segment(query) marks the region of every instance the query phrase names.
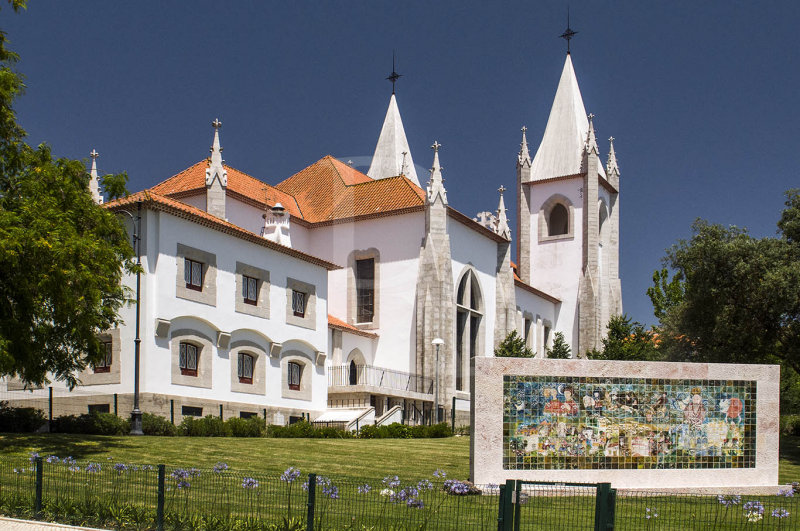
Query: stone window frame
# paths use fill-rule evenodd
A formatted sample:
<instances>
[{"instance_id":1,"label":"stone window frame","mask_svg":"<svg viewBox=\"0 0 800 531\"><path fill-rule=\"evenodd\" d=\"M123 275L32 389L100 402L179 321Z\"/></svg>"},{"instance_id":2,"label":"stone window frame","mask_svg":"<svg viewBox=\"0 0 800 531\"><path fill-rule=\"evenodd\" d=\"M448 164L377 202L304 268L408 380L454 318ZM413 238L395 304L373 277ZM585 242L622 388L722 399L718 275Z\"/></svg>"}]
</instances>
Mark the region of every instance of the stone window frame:
<instances>
[{"instance_id":1,"label":"stone window frame","mask_svg":"<svg viewBox=\"0 0 800 531\"><path fill-rule=\"evenodd\" d=\"M246 340L239 340L231 343L230 350L230 379L232 392L259 395L266 395L266 372L269 361L269 356L264 347L254 342ZM246 383L241 381L238 374L238 360L239 354L246 354L253 357L253 374L252 383Z\"/></svg>"},{"instance_id":2,"label":"stone window frame","mask_svg":"<svg viewBox=\"0 0 800 531\"><path fill-rule=\"evenodd\" d=\"M289 324L313 330L316 330L316 287L312 284L288 277L286 283L286 323ZM292 304L294 291L300 292L305 294L305 307L304 316L301 317L294 314Z\"/></svg>"},{"instance_id":3,"label":"stone window frame","mask_svg":"<svg viewBox=\"0 0 800 531\"><path fill-rule=\"evenodd\" d=\"M308 355L300 351L291 350L284 353L282 353L280 362L281 378L281 394L282 398L312 401L312 382L315 365ZM289 363L295 363L299 364L301 368L300 381L300 390L290 389L288 379L288 369Z\"/></svg>"},{"instance_id":4,"label":"stone window frame","mask_svg":"<svg viewBox=\"0 0 800 531\"><path fill-rule=\"evenodd\" d=\"M348 255L347 264L347 317L348 323L362 329L375 329L379 328L380 303L380 251L376 248L372 247L364 250L354 250ZM365 259L373 259L374 263L373 296L373 320L370 322L358 322L357 302L356 269L356 261Z\"/></svg>"},{"instance_id":5,"label":"stone window frame","mask_svg":"<svg viewBox=\"0 0 800 531\"><path fill-rule=\"evenodd\" d=\"M478 317L478 332L475 338L475 350L472 357L481 357L485 355L485 331L486 327L485 298L484 291L481 286L477 270L472 265L466 265L455 284L454 301L456 312L456 318L454 323L456 344L454 345L453 352L455 357L453 367L454 384L458 382L458 370L459 356L466 356L466 359L461 359L461 389L456 384L456 391L469 392L470 379L469 374L470 367L469 342L471 334L472 317ZM464 337L461 342L462 352L458 353L458 326L460 314L466 314L466 319L462 333ZM473 298L472 294L473 284L477 285L478 291L477 307L472 307ZM459 303L459 289L464 281L466 282L463 298L467 305Z\"/></svg>"},{"instance_id":6,"label":"stone window frame","mask_svg":"<svg viewBox=\"0 0 800 531\"><path fill-rule=\"evenodd\" d=\"M171 359L171 384L178 385L205 388L212 388L212 374L214 343L211 338L193 329L180 329L172 332L170 341ZM179 364L180 342L193 344L198 347L197 362L197 376L182 374Z\"/></svg>"},{"instance_id":7,"label":"stone window frame","mask_svg":"<svg viewBox=\"0 0 800 531\"><path fill-rule=\"evenodd\" d=\"M574 239L575 211L573 203L563 194L556 193L550 196L541 206L538 215L538 239L539 243L560 240ZM568 222L568 232L564 234L549 236L549 217L554 207L559 204L567 208Z\"/></svg>"},{"instance_id":8,"label":"stone window frame","mask_svg":"<svg viewBox=\"0 0 800 531\"><path fill-rule=\"evenodd\" d=\"M270 286L270 272L266 270L237 261L235 273L236 283L236 288L235 311L241 313L266 319L270 319L270 306L269 302ZM243 294L244 276L254 278L258 281L257 292L257 301L255 305L246 301Z\"/></svg>"},{"instance_id":9,"label":"stone window frame","mask_svg":"<svg viewBox=\"0 0 800 531\"><path fill-rule=\"evenodd\" d=\"M176 263L177 267L176 284L176 297L212 306L216 306L216 289L217 268L216 255L202 250L178 243L176 253ZM202 289L198 290L187 286L184 275L186 258L203 264L202 279Z\"/></svg>"},{"instance_id":10,"label":"stone window frame","mask_svg":"<svg viewBox=\"0 0 800 531\"><path fill-rule=\"evenodd\" d=\"M95 372L92 366L87 366L78 377L82 386L93 385L116 384L121 383L121 355L122 351L121 336L121 332L119 328L115 328L104 332L100 334L100 340L106 342L110 340L112 346L111 350L112 362L108 371ZM12 390L10 385L8 390Z\"/></svg>"}]
</instances>

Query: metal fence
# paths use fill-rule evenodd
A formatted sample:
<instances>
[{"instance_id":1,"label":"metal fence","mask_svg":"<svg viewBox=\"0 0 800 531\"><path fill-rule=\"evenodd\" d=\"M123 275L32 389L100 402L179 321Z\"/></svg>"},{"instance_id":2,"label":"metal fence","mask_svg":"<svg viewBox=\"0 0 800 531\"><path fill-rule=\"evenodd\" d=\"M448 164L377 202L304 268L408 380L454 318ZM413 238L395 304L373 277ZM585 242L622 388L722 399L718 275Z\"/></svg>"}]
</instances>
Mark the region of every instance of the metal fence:
<instances>
[{"instance_id":1,"label":"metal fence","mask_svg":"<svg viewBox=\"0 0 800 531\"><path fill-rule=\"evenodd\" d=\"M491 530L505 531L567 529L573 530L710 529L714 530L759 529L797 529L800 516L800 491L788 489L770 496L729 495L719 496L641 492L616 492L608 483L594 484L537 483L509 480L506 484L478 486L442 477L408 481L395 476L370 480L331 478L313 474L303 475L292 467L279 476L231 470L221 462L212 468L190 468L105 462L79 462L71 458L33 455L30 460L0 460L0 514L120 529L223 529L308 530L361 529L384 530Z\"/></svg>"}]
</instances>

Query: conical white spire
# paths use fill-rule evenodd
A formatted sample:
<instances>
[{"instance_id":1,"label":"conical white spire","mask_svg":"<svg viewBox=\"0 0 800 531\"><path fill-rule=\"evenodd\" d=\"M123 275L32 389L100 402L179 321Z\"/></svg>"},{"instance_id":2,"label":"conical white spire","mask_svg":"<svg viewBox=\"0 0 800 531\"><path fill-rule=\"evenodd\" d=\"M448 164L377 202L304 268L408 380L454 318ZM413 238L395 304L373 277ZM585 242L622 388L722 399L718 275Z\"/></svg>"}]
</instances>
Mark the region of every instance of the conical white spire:
<instances>
[{"instance_id":1,"label":"conical white spire","mask_svg":"<svg viewBox=\"0 0 800 531\"><path fill-rule=\"evenodd\" d=\"M504 204L504 199L503 194L506 189L502 184L498 191L500 195L499 203L497 211L495 232L499 235L509 240L511 239L511 232L506 214L506 208Z\"/></svg>"},{"instance_id":2,"label":"conical white spire","mask_svg":"<svg viewBox=\"0 0 800 531\"><path fill-rule=\"evenodd\" d=\"M419 186L418 179L394 93L392 93L385 118L370 167L367 173L370 178L377 179L396 176L402 174Z\"/></svg>"},{"instance_id":3,"label":"conical white spire","mask_svg":"<svg viewBox=\"0 0 800 531\"><path fill-rule=\"evenodd\" d=\"M518 155L518 166L528 165L529 167L531 164L531 160L526 135L527 127L523 126L521 129L522 133L522 141L520 145L520 151Z\"/></svg>"},{"instance_id":4,"label":"conical white spire","mask_svg":"<svg viewBox=\"0 0 800 531\"><path fill-rule=\"evenodd\" d=\"M543 137L532 164L532 181L581 173L581 166L589 125L585 109L570 55L568 53ZM605 175L601 166L600 173Z\"/></svg>"},{"instance_id":5,"label":"conical white spire","mask_svg":"<svg viewBox=\"0 0 800 531\"><path fill-rule=\"evenodd\" d=\"M93 149L90 155L92 163L90 174L89 190L95 203L99 204L103 204L103 198L100 192L96 160L100 155Z\"/></svg>"},{"instance_id":6,"label":"conical white spire","mask_svg":"<svg viewBox=\"0 0 800 531\"><path fill-rule=\"evenodd\" d=\"M441 146L436 140L431 147L434 151L434 157L433 166L430 171L430 178L427 189L427 200L429 204L434 204L439 198L443 205L448 205L446 191L443 184L442 171L442 167L440 166L438 152Z\"/></svg>"},{"instance_id":7,"label":"conical white spire","mask_svg":"<svg viewBox=\"0 0 800 531\"><path fill-rule=\"evenodd\" d=\"M614 174L619 175L619 170L614 148L614 138L613 136L609 138L610 145L607 163L606 171L608 175Z\"/></svg>"},{"instance_id":8,"label":"conical white spire","mask_svg":"<svg viewBox=\"0 0 800 531\"><path fill-rule=\"evenodd\" d=\"M213 142L211 149L211 159L209 167L206 170L206 187L210 186L218 178L223 188L227 187L227 172L223 166L222 149L220 146L219 133L222 124L217 118L212 124L215 130Z\"/></svg>"}]
</instances>

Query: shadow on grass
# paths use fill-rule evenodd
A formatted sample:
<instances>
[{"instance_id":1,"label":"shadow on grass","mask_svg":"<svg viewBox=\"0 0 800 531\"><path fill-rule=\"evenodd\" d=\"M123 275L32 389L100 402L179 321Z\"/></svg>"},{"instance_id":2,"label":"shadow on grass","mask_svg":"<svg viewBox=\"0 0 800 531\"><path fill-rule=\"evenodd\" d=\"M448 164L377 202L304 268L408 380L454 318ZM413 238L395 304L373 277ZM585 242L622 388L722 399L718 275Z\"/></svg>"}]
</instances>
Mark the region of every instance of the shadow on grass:
<instances>
[{"instance_id":1,"label":"shadow on grass","mask_svg":"<svg viewBox=\"0 0 800 531\"><path fill-rule=\"evenodd\" d=\"M99 453L104 453L118 449L128 449L136 446L128 443L126 438L115 436L63 434L27 434L5 433L0 435L0 456L7 458L27 458L31 452L38 452L41 456L54 455L61 457L71 456L78 460L86 459Z\"/></svg>"},{"instance_id":2,"label":"shadow on grass","mask_svg":"<svg viewBox=\"0 0 800 531\"><path fill-rule=\"evenodd\" d=\"M800 436L781 436L780 441L780 483L790 483L794 481L800 481Z\"/></svg>"}]
</instances>

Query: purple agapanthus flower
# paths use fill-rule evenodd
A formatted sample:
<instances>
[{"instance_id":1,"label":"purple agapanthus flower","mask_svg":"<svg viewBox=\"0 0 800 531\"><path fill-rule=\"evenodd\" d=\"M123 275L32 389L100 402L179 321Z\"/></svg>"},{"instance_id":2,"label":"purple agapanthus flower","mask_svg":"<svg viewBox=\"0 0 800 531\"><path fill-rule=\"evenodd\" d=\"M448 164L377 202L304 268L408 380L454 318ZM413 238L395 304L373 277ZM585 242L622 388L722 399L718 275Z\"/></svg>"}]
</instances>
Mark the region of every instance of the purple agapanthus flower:
<instances>
[{"instance_id":1,"label":"purple agapanthus flower","mask_svg":"<svg viewBox=\"0 0 800 531\"><path fill-rule=\"evenodd\" d=\"M212 469L213 473L221 474L228 470L229 470L229 466L226 463L222 462L218 462Z\"/></svg>"},{"instance_id":2,"label":"purple agapanthus flower","mask_svg":"<svg viewBox=\"0 0 800 531\"><path fill-rule=\"evenodd\" d=\"M445 471L440 469L438 469L433 472L433 476L437 478L446 478L447 475Z\"/></svg>"},{"instance_id":3,"label":"purple agapanthus flower","mask_svg":"<svg viewBox=\"0 0 800 531\"><path fill-rule=\"evenodd\" d=\"M417 483L417 489L421 491L433 489L433 485L429 480L425 479L422 480Z\"/></svg>"},{"instance_id":4,"label":"purple agapanthus flower","mask_svg":"<svg viewBox=\"0 0 800 531\"><path fill-rule=\"evenodd\" d=\"M463 495L469 493L469 487L467 484L457 480L452 479L444 481L444 487L447 492L451 494L458 495Z\"/></svg>"},{"instance_id":5,"label":"purple agapanthus flower","mask_svg":"<svg viewBox=\"0 0 800 531\"><path fill-rule=\"evenodd\" d=\"M59 457L55 455L50 455L44 460L48 463L59 463L60 461Z\"/></svg>"},{"instance_id":6,"label":"purple agapanthus flower","mask_svg":"<svg viewBox=\"0 0 800 531\"><path fill-rule=\"evenodd\" d=\"M300 470L293 467L290 467L284 471L280 478L284 482L291 483L297 479L301 474Z\"/></svg>"},{"instance_id":7,"label":"purple agapanthus flower","mask_svg":"<svg viewBox=\"0 0 800 531\"><path fill-rule=\"evenodd\" d=\"M751 513L759 514L759 515L764 513L764 508L763 504L759 501L755 500L755 501L746 502L743 506L743 508L746 512Z\"/></svg>"},{"instance_id":8,"label":"purple agapanthus flower","mask_svg":"<svg viewBox=\"0 0 800 531\"><path fill-rule=\"evenodd\" d=\"M395 476L389 476L385 477L382 481L383 484L393 489L399 487L401 483L399 478L396 474Z\"/></svg>"},{"instance_id":9,"label":"purple agapanthus flower","mask_svg":"<svg viewBox=\"0 0 800 531\"><path fill-rule=\"evenodd\" d=\"M790 514L786 509L782 508L777 508L772 511L771 516L777 518L785 518L789 516Z\"/></svg>"},{"instance_id":10,"label":"purple agapanthus flower","mask_svg":"<svg viewBox=\"0 0 800 531\"><path fill-rule=\"evenodd\" d=\"M728 496L718 495L718 500L720 504L726 507L730 507L734 505L738 505L741 501L741 496L737 495Z\"/></svg>"},{"instance_id":11,"label":"purple agapanthus flower","mask_svg":"<svg viewBox=\"0 0 800 531\"><path fill-rule=\"evenodd\" d=\"M32 464L33 463L37 460L36 459L40 457L40 454L36 452L31 452L30 455L29 460Z\"/></svg>"},{"instance_id":12,"label":"purple agapanthus flower","mask_svg":"<svg viewBox=\"0 0 800 531\"><path fill-rule=\"evenodd\" d=\"M253 478L249 477L245 477L242 482L242 488L247 489L254 489L258 488L259 484L259 482Z\"/></svg>"},{"instance_id":13,"label":"purple agapanthus flower","mask_svg":"<svg viewBox=\"0 0 800 531\"><path fill-rule=\"evenodd\" d=\"M794 495L794 489L792 488L788 488L784 490L779 490L778 495L779 496L789 497L793 497Z\"/></svg>"},{"instance_id":14,"label":"purple agapanthus flower","mask_svg":"<svg viewBox=\"0 0 800 531\"><path fill-rule=\"evenodd\" d=\"M412 508L422 509L424 508L424 504L422 500L418 498L409 498L406 503L407 507Z\"/></svg>"},{"instance_id":15,"label":"purple agapanthus flower","mask_svg":"<svg viewBox=\"0 0 800 531\"><path fill-rule=\"evenodd\" d=\"M89 463L86 467L86 471L90 473L99 473L101 470L101 465L97 463Z\"/></svg>"},{"instance_id":16,"label":"purple agapanthus flower","mask_svg":"<svg viewBox=\"0 0 800 531\"><path fill-rule=\"evenodd\" d=\"M128 468L125 464L121 463L116 463L113 467L113 469L118 472L117 473L121 475L122 474L126 471L128 470Z\"/></svg>"},{"instance_id":17,"label":"purple agapanthus flower","mask_svg":"<svg viewBox=\"0 0 800 531\"><path fill-rule=\"evenodd\" d=\"M363 484L365 485L358 486L357 491L361 494L366 494L370 492L371 488L372 487L368 484Z\"/></svg>"}]
</instances>

